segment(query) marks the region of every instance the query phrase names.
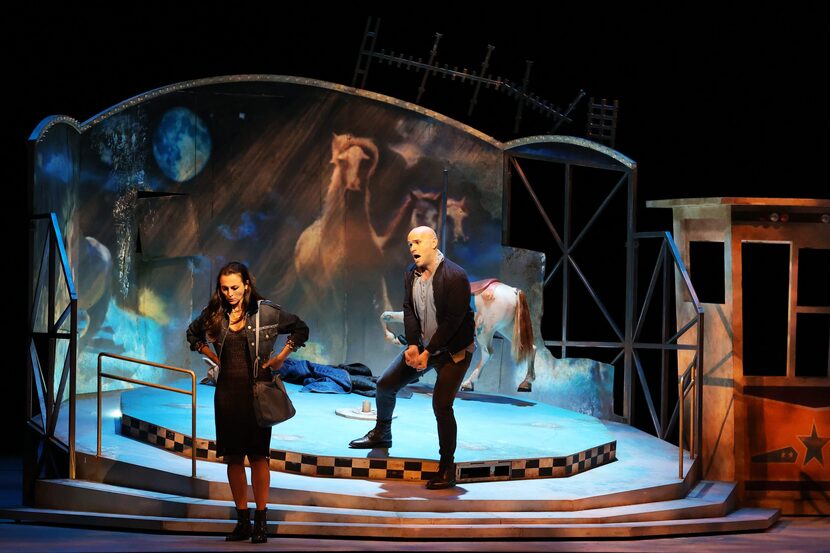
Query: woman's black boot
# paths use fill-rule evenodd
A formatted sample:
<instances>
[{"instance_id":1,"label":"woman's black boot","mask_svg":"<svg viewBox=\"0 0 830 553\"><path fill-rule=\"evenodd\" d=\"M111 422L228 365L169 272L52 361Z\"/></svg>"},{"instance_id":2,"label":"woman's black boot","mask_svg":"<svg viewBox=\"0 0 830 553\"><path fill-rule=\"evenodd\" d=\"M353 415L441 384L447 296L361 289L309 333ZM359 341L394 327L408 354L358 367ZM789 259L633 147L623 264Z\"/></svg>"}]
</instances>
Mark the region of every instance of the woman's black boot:
<instances>
[{"instance_id":1,"label":"woman's black boot","mask_svg":"<svg viewBox=\"0 0 830 553\"><path fill-rule=\"evenodd\" d=\"M251 530L250 511L248 508L242 509L236 508L237 516L237 524L231 533L226 535L226 541L239 541L246 540L251 537Z\"/></svg>"},{"instance_id":2,"label":"woman's black boot","mask_svg":"<svg viewBox=\"0 0 830 553\"><path fill-rule=\"evenodd\" d=\"M254 515L254 522L251 534L251 543L263 543L267 542L267 508L260 510L255 510Z\"/></svg>"}]
</instances>

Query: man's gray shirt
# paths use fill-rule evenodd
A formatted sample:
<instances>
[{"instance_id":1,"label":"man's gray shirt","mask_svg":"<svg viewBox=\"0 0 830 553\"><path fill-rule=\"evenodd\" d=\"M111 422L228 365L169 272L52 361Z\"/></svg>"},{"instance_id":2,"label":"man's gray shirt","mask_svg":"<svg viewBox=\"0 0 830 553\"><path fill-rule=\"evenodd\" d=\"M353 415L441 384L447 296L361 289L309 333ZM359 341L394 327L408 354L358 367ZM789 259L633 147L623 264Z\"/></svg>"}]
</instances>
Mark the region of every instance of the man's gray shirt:
<instances>
[{"instance_id":1,"label":"man's gray shirt","mask_svg":"<svg viewBox=\"0 0 830 553\"><path fill-rule=\"evenodd\" d=\"M435 266L435 270L431 271L428 279L424 280L421 276L416 276L413 282L413 296L414 308L421 325L421 336L423 344L428 344L437 329L437 322L433 288L433 277L438 267L443 260L443 256L439 251L438 261Z\"/></svg>"}]
</instances>

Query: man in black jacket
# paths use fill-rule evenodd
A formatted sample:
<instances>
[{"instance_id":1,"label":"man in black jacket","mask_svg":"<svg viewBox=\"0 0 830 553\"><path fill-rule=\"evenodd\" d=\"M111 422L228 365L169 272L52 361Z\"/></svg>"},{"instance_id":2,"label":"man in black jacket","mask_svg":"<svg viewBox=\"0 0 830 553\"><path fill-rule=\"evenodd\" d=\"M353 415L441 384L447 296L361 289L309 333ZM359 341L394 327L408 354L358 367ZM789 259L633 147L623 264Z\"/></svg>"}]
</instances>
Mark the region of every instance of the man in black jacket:
<instances>
[{"instance_id":1,"label":"man in black jacket","mask_svg":"<svg viewBox=\"0 0 830 553\"><path fill-rule=\"evenodd\" d=\"M397 356L378 379L376 399L378 416L375 428L362 437L349 443L351 448L387 448L392 446L391 422L397 391L418 379L424 371L434 368L437 374L433 395L433 406L438 428L440 459L438 474L428 482L427 489L447 488L455 485L454 453L456 448L457 428L453 407L455 396L470 364L474 347L474 319L470 304L470 284L465 271L447 258L437 249L437 236L432 228L418 226L409 233L407 240L414 263L407 268L405 276L405 297L403 307L407 349Z\"/></svg>"}]
</instances>

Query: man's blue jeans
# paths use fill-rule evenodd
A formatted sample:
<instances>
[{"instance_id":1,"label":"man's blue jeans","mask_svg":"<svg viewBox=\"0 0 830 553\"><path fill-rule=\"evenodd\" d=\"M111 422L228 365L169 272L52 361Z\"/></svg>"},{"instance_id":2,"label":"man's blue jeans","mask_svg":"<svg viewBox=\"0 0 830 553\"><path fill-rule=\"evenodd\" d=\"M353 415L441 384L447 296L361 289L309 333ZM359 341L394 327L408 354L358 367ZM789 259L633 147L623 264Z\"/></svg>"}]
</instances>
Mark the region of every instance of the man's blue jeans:
<instances>
[{"instance_id":1,"label":"man's blue jeans","mask_svg":"<svg viewBox=\"0 0 830 553\"><path fill-rule=\"evenodd\" d=\"M433 410L436 418L439 441L439 450L442 463L453 463L457 437L457 427L453 407L454 399L472 359L472 354L466 351L464 359L457 363L453 362L451 356L445 353L430 357L428 368L423 371L418 371L405 363L402 351L383 372L377 382L376 402L378 422L391 421L396 403L396 395L398 391L432 369L436 369L437 377L433 392Z\"/></svg>"}]
</instances>

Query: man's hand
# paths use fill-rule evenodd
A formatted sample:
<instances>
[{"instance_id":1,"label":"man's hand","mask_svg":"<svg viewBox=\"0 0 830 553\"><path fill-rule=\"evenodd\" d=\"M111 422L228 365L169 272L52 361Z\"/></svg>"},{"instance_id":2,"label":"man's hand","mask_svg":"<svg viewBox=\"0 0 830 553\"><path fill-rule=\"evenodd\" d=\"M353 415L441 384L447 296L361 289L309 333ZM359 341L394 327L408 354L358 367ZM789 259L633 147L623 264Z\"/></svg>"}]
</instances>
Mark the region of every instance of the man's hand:
<instances>
[{"instance_id":1,"label":"man's hand","mask_svg":"<svg viewBox=\"0 0 830 553\"><path fill-rule=\"evenodd\" d=\"M404 353L404 359L406 364L411 367L416 368L415 362L419 354L418 346L414 345L409 345Z\"/></svg>"},{"instance_id":2,"label":"man's hand","mask_svg":"<svg viewBox=\"0 0 830 553\"><path fill-rule=\"evenodd\" d=\"M418 371L422 371L426 369L428 362L430 353L426 349L418 355L414 360L414 364L410 365Z\"/></svg>"}]
</instances>

